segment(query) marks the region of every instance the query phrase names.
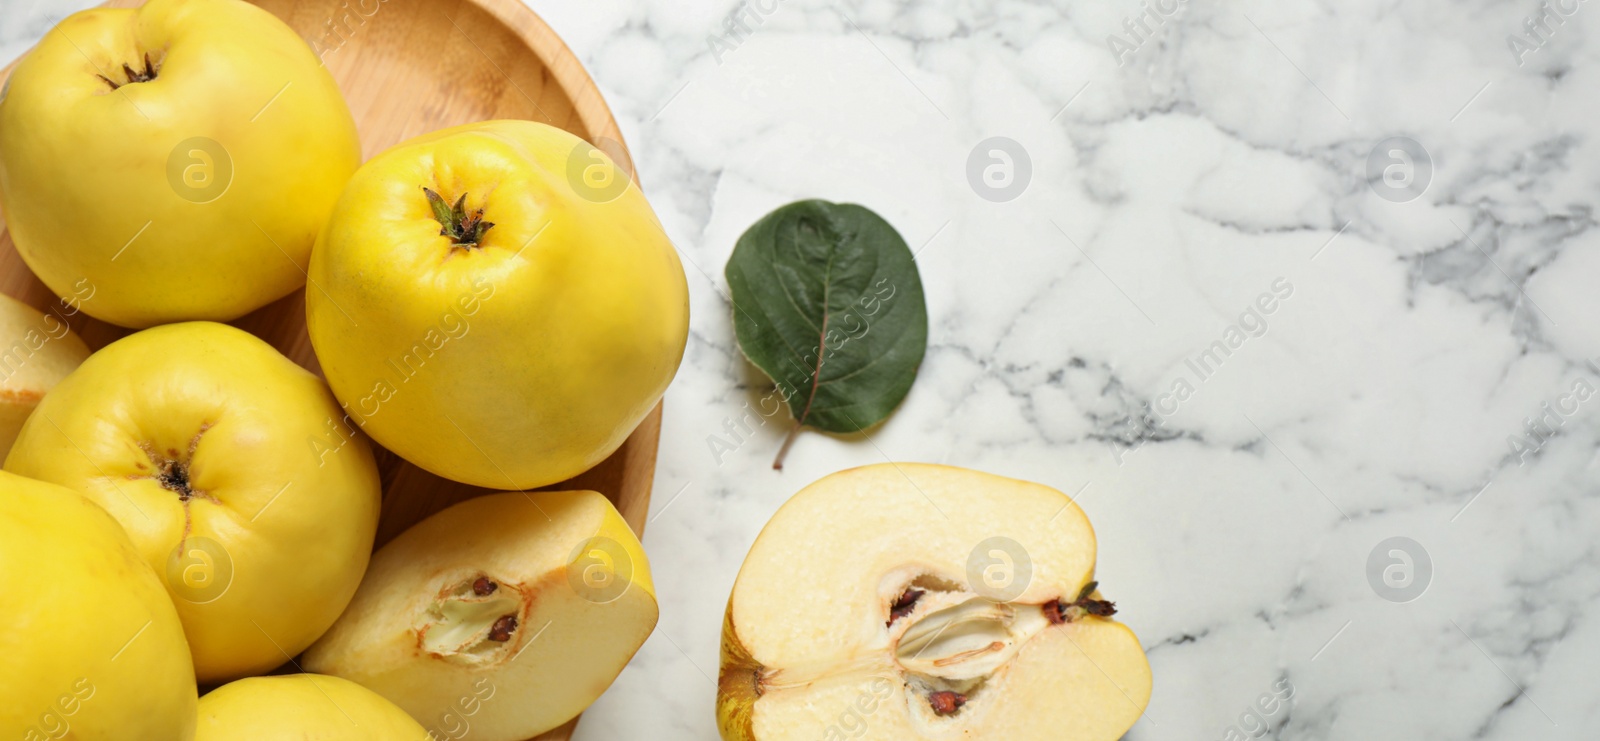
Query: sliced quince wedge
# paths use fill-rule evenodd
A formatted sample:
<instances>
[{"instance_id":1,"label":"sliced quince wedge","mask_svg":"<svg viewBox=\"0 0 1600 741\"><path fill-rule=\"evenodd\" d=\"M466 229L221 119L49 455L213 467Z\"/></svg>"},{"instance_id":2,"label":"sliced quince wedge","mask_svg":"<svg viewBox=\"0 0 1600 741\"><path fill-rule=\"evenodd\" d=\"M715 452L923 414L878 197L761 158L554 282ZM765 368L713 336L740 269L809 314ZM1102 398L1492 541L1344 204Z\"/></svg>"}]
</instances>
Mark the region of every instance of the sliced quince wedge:
<instances>
[{"instance_id":1,"label":"sliced quince wedge","mask_svg":"<svg viewBox=\"0 0 1600 741\"><path fill-rule=\"evenodd\" d=\"M439 738L469 738L478 741L523 741L573 719L605 691L653 630L659 613L648 563L638 539L607 498L594 491L494 493L464 501L423 520L380 549L347 611L303 657L305 670L354 680L398 705Z\"/></svg>"}]
</instances>

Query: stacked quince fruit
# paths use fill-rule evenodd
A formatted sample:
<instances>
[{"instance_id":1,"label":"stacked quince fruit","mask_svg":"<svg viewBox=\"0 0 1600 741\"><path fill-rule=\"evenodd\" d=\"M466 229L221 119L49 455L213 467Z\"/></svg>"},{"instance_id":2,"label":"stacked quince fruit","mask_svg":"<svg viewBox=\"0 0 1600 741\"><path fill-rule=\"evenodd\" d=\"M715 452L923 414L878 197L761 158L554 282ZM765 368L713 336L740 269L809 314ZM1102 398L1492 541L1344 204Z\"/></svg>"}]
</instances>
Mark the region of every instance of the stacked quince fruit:
<instances>
[{"instance_id":1,"label":"stacked quince fruit","mask_svg":"<svg viewBox=\"0 0 1600 741\"><path fill-rule=\"evenodd\" d=\"M596 157L576 136L528 121L492 121L439 131L395 146L361 166L357 129L336 85L301 38L272 15L240 0L149 0L142 8L85 10L62 21L15 68L0 99L0 208L20 256L61 301L44 314L6 298L0 307L0 438L8 447L0 487L0 737L24 739L444 739L522 740L563 724L599 696L652 631L658 614L647 562L637 538L607 499L594 491L526 492L573 477L612 454L660 399L680 363L687 334L687 286L674 250L637 187L596 197L568 175L570 157ZM383 490L369 439L438 476L509 492L475 497L435 514L372 553ZM305 323L326 382L230 322L308 282ZM137 331L93 353L67 327L77 311ZM602 158L603 177L628 177Z\"/></svg>"}]
</instances>

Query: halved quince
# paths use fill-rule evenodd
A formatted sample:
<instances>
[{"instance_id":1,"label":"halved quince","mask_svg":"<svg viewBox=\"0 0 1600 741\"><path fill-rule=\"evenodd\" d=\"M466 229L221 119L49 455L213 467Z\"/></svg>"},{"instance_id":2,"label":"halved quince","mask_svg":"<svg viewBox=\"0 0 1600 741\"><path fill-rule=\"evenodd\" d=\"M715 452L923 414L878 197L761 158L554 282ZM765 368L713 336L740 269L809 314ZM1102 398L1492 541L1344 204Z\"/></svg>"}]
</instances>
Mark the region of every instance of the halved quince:
<instances>
[{"instance_id":1,"label":"halved quince","mask_svg":"<svg viewBox=\"0 0 1600 741\"><path fill-rule=\"evenodd\" d=\"M1070 739L1090 741L1118 739L1142 714L1151 692L1151 675L1141 645L1129 628L1108 618L1116 609L1099 595L1094 577L1096 539L1085 514L1065 495L1049 487L953 467L887 463L835 473L803 489L781 508L757 538L736 581L726 613L719 693L719 727L725 739Z\"/></svg>"}]
</instances>

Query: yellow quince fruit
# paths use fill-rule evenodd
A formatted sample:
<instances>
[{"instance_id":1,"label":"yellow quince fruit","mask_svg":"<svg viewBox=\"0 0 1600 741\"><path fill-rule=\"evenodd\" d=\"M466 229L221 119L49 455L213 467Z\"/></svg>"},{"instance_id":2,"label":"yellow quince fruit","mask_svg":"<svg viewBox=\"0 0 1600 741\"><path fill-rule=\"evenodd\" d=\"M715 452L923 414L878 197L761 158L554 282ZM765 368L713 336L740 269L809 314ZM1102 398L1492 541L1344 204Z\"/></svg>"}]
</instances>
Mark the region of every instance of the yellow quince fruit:
<instances>
[{"instance_id":1,"label":"yellow quince fruit","mask_svg":"<svg viewBox=\"0 0 1600 741\"><path fill-rule=\"evenodd\" d=\"M0 205L18 253L58 296L71 296L86 283L97 292L83 310L102 320L136 328L189 319L231 320L301 287L309 251L344 184L361 160L355 123L333 79L300 36L268 12L241 0L151 0L138 8L96 8L73 14L56 25L17 65L0 100Z\"/></svg>"},{"instance_id":2,"label":"yellow quince fruit","mask_svg":"<svg viewBox=\"0 0 1600 741\"><path fill-rule=\"evenodd\" d=\"M648 558L626 521L604 495L585 491L494 493L465 500L414 525L378 551L362 584L344 615L302 658L305 669L351 679L387 698L419 720L436 738L481 741L525 741L565 724L595 701L609 687L654 630L659 614Z\"/></svg>"},{"instance_id":3,"label":"yellow quince fruit","mask_svg":"<svg viewBox=\"0 0 1600 741\"><path fill-rule=\"evenodd\" d=\"M298 741L433 741L428 732L405 712L377 694L342 678L309 674L245 678L223 686L200 698L197 741L281 741L288 738Z\"/></svg>"},{"instance_id":4,"label":"yellow quince fruit","mask_svg":"<svg viewBox=\"0 0 1600 741\"><path fill-rule=\"evenodd\" d=\"M1084 512L1066 494L1046 486L957 467L890 462L841 471L806 486L781 507L757 537L735 581L725 614L717 710L720 735L728 741L963 739L1061 739L1115 741L1143 716L1153 685L1145 653L1131 628L1111 619L1118 610L1097 591L1095 534Z\"/></svg>"},{"instance_id":5,"label":"yellow quince fruit","mask_svg":"<svg viewBox=\"0 0 1600 741\"><path fill-rule=\"evenodd\" d=\"M0 637L0 737L22 741L45 741L68 738L84 741L189 741L195 734L196 684L189 651L176 611L161 584L117 522L83 496L61 487L0 471L0 599L5 627Z\"/></svg>"},{"instance_id":6,"label":"yellow quince fruit","mask_svg":"<svg viewBox=\"0 0 1600 741\"><path fill-rule=\"evenodd\" d=\"M163 577L183 623L200 682L209 684L268 671L304 649L335 621L356 590L370 556L379 514L381 482L366 440L340 429L338 405L322 381L249 333L223 324L191 321L137 332L100 350L46 395L24 426L6 460L5 470L74 488L107 510L128 532L146 563Z\"/></svg>"},{"instance_id":7,"label":"yellow quince fruit","mask_svg":"<svg viewBox=\"0 0 1600 741\"><path fill-rule=\"evenodd\" d=\"M618 448L661 397L682 359L688 328L687 284L677 254L638 187L601 152L566 131L527 121L489 121L443 130L402 143L372 159L352 178L312 253L307 304L308 331L327 379L352 419L379 443L420 467L454 480L499 489L528 489L564 480L595 465Z\"/></svg>"},{"instance_id":8,"label":"yellow quince fruit","mask_svg":"<svg viewBox=\"0 0 1600 741\"><path fill-rule=\"evenodd\" d=\"M18 432L46 392L76 368L91 353L84 342L74 333L56 308L50 313L43 313L8 296L0 295L0 455L8 451Z\"/></svg>"}]
</instances>

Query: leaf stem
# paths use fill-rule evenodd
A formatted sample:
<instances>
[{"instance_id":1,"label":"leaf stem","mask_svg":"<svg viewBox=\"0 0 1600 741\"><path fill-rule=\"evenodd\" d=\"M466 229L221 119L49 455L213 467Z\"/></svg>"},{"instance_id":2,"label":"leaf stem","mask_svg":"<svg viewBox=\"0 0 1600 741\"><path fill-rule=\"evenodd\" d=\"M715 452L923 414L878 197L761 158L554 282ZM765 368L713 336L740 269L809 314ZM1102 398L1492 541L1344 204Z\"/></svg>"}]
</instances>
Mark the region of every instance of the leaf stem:
<instances>
[{"instance_id":1,"label":"leaf stem","mask_svg":"<svg viewBox=\"0 0 1600 741\"><path fill-rule=\"evenodd\" d=\"M827 352L826 339L827 328L831 315L828 303L831 286L828 278L831 274L832 262L831 257L824 277L823 312L819 333L817 360L812 373L812 383L805 407L797 418L795 426L787 436L773 464L774 470L781 471L783 462L789 449L806 421L820 385L821 368Z\"/></svg>"},{"instance_id":2,"label":"leaf stem","mask_svg":"<svg viewBox=\"0 0 1600 741\"><path fill-rule=\"evenodd\" d=\"M773 469L781 471L783 467L783 462L790 448L794 442L804 424L798 420L795 425L787 435L777 454L773 464Z\"/></svg>"}]
</instances>

